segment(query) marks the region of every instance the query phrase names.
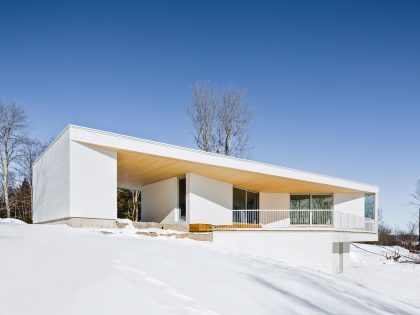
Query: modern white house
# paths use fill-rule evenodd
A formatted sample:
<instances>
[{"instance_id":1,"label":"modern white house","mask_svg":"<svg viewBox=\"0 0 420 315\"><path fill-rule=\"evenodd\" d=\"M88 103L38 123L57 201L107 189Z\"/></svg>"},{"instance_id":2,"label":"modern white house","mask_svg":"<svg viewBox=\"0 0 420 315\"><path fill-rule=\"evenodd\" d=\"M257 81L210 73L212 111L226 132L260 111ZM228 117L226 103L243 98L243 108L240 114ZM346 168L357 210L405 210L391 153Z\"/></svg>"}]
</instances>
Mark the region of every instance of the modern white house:
<instances>
[{"instance_id":1,"label":"modern white house","mask_svg":"<svg viewBox=\"0 0 420 315\"><path fill-rule=\"evenodd\" d=\"M33 223L64 223L74 226L114 226L117 218L117 187L141 190L141 221L190 225L203 224L212 225L213 241L216 245L257 256L275 259L332 273L338 273L347 267L350 243L361 241L377 241L377 206L378 190L377 186L236 158L141 139L69 124L33 165Z\"/></svg>"}]
</instances>

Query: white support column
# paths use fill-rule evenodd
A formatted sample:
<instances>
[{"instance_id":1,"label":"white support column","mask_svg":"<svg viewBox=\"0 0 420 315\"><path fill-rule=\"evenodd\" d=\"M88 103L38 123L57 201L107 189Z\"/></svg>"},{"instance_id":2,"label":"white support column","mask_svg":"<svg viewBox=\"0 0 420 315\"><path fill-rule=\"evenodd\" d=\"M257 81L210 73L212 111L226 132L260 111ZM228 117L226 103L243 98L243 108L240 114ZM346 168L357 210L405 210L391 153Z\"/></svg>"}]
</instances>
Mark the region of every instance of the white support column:
<instances>
[{"instance_id":1,"label":"white support column","mask_svg":"<svg viewBox=\"0 0 420 315\"><path fill-rule=\"evenodd\" d=\"M228 225L232 224L232 213L233 191L232 184L216 180L206 177L191 173L187 175L187 222L191 224L198 223L203 223L219 225Z\"/></svg>"},{"instance_id":2,"label":"white support column","mask_svg":"<svg viewBox=\"0 0 420 315\"><path fill-rule=\"evenodd\" d=\"M332 270L333 274L338 274L343 272L344 265L343 256L343 243L341 242L336 242L332 243Z\"/></svg>"}]
</instances>

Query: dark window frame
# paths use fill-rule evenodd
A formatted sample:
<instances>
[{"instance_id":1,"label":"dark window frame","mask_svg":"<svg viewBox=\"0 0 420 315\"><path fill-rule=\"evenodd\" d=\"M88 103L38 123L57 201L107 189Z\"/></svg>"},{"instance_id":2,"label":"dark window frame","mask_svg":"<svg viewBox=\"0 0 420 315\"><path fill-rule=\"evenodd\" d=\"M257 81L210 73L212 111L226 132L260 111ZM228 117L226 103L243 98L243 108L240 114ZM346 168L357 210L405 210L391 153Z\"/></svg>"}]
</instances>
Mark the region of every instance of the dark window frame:
<instances>
[{"instance_id":1,"label":"dark window frame","mask_svg":"<svg viewBox=\"0 0 420 315\"><path fill-rule=\"evenodd\" d=\"M186 177L181 177L183 178L178 178L178 184L177 182L178 190L178 207L179 211L178 218L179 221L186 221Z\"/></svg>"}]
</instances>

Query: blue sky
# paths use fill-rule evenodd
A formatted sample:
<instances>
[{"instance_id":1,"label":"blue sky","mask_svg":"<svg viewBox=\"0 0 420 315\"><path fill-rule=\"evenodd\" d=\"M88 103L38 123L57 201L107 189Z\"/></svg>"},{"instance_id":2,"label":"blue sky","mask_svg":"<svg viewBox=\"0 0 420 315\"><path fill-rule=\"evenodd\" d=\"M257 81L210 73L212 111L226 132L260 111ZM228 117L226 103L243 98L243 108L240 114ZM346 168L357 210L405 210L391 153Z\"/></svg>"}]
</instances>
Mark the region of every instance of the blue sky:
<instances>
[{"instance_id":1,"label":"blue sky","mask_svg":"<svg viewBox=\"0 0 420 315\"><path fill-rule=\"evenodd\" d=\"M386 222L404 228L414 208L409 206L410 196L420 175L419 123L420 119L420 1L372 1L189 1L154 1L150 3L111 1L32 2L0 1L0 96L4 102L15 101L28 111L33 136L45 141L55 136L69 123L82 125L185 146L193 147L191 128L184 109L189 103L191 86L198 80L206 80L219 87L234 84L247 90L248 100L254 104L257 114L252 127L254 138L254 159L276 164L380 185L380 203Z\"/></svg>"}]
</instances>

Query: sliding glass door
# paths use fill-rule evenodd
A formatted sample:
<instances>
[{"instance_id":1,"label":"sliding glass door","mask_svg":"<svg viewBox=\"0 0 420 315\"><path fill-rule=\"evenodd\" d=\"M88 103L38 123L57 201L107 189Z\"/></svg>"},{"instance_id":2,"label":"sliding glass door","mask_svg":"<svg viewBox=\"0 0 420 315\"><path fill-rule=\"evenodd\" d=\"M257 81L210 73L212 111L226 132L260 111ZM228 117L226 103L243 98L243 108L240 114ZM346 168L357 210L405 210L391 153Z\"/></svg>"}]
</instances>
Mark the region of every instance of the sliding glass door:
<instances>
[{"instance_id":1,"label":"sliding glass door","mask_svg":"<svg viewBox=\"0 0 420 315\"><path fill-rule=\"evenodd\" d=\"M310 223L310 213L304 210L306 210L310 209L310 196L309 194L307 195L290 195L290 209L295 211L290 211L290 224L301 225L311 224ZM296 211L298 210L303 210L301 211Z\"/></svg>"},{"instance_id":2,"label":"sliding glass door","mask_svg":"<svg viewBox=\"0 0 420 315\"><path fill-rule=\"evenodd\" d=\"M233 210L243 210L247 209L247 201L246 190L241 189L234 187L233 190Z\"/></svg>"},{"instance_id":3,"label":"sliding glass door","mask_svg":"<svg viewBox=\"0 0 420 315\"><path fill-rule=\"evenodd\" d=\"M333 205L333 200L332 195L311 195L311 209L319 209L317 210L326 209L332 209Z\"/></svg>"},{"instance_id":4,"label":"sliding glass door","mask_svg":"<svg viewBox=\"0 0 420 315\"><path fill-rule=\"evenodd\" d=\"M257 192L248 191L244 189L236 188L238 187L233 187L233 210L242 210L240 211L233 211L233 223L241 223L258 224L259 220L259 215L258 211L250 211L253 210L259 210L259 193Z\"/></svg>"},{"instance_id":5,"label":"sliding glass door","mask_svg":"<svg viewBox=\"0 0 420 315\"><path fill-rule=\"evenodd\" d=\"M325 225L332 225L332 213L331 209L333 208L333 199L332 195L311 195L311 209L314 209L318 211L313 211L312 216L312 224Z\"/></svg>"},{"instance_id":6,"label":"sliding glass door","mask_svg":"<svg viewBox=\"0 0 420 315\"><path fill-rule=\"evenodd\" d=\"M290 198L290 209L297 210L311 209L310 208L310 195L291 195Z\"/></svg>"},{"instance_id":7,"label":"sliding glass door","mask_svg":"<svg viewBox=\"0 0 420 315\"><path fill-rule=\"evenodd\" d=\"M259 193L255 192L247 191L247 204L246 209L249 210L255 210L259 209Z\"/></svg>"},{"instance_id":8,"label":"sliding glass door","mask_svg":"<svg viewBox=\"0 0 420 315\"><path fill-rule=\"evenodd\" d=\"M332 218L333 198L332 194L319 194L313 195L309 194L299 195L290 195L290 209L296 211L291 211L290 218L292 224L298 224L305 225L309 224L322 225L328 225L332 224Z\"/></svg>"}]
</instances>

